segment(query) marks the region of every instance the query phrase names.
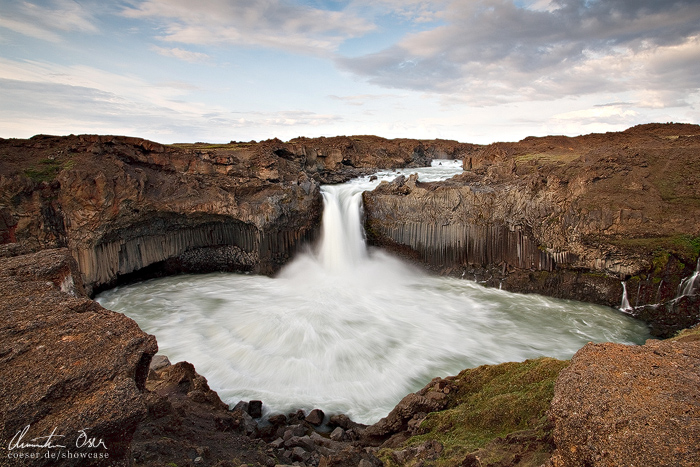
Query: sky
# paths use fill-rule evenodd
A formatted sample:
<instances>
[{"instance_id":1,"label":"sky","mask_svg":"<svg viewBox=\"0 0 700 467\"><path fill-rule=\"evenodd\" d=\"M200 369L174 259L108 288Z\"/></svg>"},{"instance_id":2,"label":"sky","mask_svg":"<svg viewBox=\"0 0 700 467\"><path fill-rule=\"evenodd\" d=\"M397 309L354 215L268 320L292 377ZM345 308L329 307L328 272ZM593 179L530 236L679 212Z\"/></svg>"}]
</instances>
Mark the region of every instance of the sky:
<instances>
[{"instance_id":1,"label":"sky","mask_svg":"<svg viewBox=\"0 0 700 467\"><path fill-rule=\"evenodd\" d=\"M0 138L26 138L36 134L112 134L136 136L164 143L205 141L215 143L266 139L370 134L391 138L451 139L480 144L554 134L574 135L622 130L637 124L655 122L700 123L700 0L122 0L0 0Z\"/></svg>"}]
</instances>

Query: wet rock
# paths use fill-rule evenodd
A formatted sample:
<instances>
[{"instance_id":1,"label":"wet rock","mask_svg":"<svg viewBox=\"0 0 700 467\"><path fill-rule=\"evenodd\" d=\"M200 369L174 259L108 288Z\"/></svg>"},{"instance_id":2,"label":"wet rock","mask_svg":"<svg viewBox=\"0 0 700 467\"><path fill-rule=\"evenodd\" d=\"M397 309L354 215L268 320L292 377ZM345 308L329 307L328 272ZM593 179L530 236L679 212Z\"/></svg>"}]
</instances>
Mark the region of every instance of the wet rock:
<instances>
[{"instance_id":1,"label":"wet rock","mask_svg":"<svg viewBox=\"0 0 700 467\"><path fill-rule=\"evenodd\" d=\"M310 459L311 458L311 454L300 447L296 447L291 450L291 456L293 460L302 461L306 461Z\"/></svg>"},{"instance_id":2,"label":"wet rock","mask_svg":"<svg viewBox=\"0 0 700 467\"><path fill-rule=\"evenodd\" d=\"M247 412L253 419L262 417L262 401L257 400L253 400L248 403L248 408Z\"/></svg>"},{"instance_id":3,"label":"wet rock","mask_svg":"<svg viewBox=\"0 0 700 467\"><path fill-rule=\"evenodd\" d=\"M283 414L278 414L269 417L268 420L269 423L275 426L279 426L286 425L287 421L287 417Z\"/></svg>"},{"instance_id":4,"label":"wet rock","mask_svg":"<svg viewBox=\"0 0 700 467\"><path fill-rule=\"evenodd\" d=\"M323 411L319 409L313 409L305 419L305 421L315 426L320 426L323 422L325 415Z\"/></svg>"},{"instance_id":5,"label":"wet rock","mask_svg":"<svg viewBox=\"0 0 700 467\"><path fill-rule=\"evenodd\" d=\"M294 413L288 413L287 418L289 425L294 425L298 424L303 423L306 416L305 412L301 409Z\"/></svg>"},{"instance_id":6,"label":"wet rock","mask_svg":"<svg viewBox=\"0 0 700 467\"><path fill-rule=\"evenodd\" d=\"M340 427L336 427L331 433L329 438L335 441L342 441L345 434L345 430L344 430Z\"/></svg>"},{"instance_id":7,"label":"wet rock","mask_svg":"<svg viewBox=\"0 0 700 467\"><path fill-rule=\"evenodd\" d=\"M230 410L235 411L240 411L248 413L249 403L246 401L240 401Z\"/></svg>"},{"instance_id":8,"label":"wet rock","mask_svg":"<svg viewBox=\"0 0 700 467\"><path fill-rule=\"evenodd\" d=\"M353 429L359 432L364 430L367 426L353 421L347 415L343 414L337 414L330 417L329 422L330 426L337 426L342 428L347 431Z\"/></svg>"},{"instance_id":9,"label":"wet rock","mask_svg":"<svg viewBox=\"0 0 700 467\"><path fill-rule=\"evenodd\" d=\"M149 368L150 370L157 371L162 369L171 365L171 364L167 356L156 354L152 359Z\"/></svg>"},{"instance_id":10,"label":"wet rock","mask_svg":"<svg viewBox=\"0 0 700 467\"><path fill-rule=\"evenodd\" d=\"M445 404L434 399L416 393L412 393L404 397L395 408L391 411L387 417L383 418L375 424L368 427L364 432L364 436L371 438L386 438L396 433L407 430L409 423L417 414L430 412L439 410L444 408Z\"/></svg>"},{"instance_id":11,"label":"wet rock","mask_svg":"<svg viewBox=\"0 0 700 467\"><path fill-rule=\"evenodd\" d=\"M293 437L300 437L305 435L307 431L306 426L299 424L295 425L291 425L285 430L283 438L287 441L289 439Z\"/></svg>"}]
</instances>

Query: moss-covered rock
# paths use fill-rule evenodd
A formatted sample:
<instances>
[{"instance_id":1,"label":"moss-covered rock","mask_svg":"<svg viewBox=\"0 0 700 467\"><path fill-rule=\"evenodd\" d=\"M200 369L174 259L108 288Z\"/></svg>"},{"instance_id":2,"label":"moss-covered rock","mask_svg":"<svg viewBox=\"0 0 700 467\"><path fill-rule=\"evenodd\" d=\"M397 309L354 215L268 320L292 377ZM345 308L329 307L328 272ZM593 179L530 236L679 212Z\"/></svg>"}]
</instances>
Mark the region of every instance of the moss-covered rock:
<instances>
[{"instance_id":1,"label":"moss-covered rock","mask_svg":"<svg viewBox=\"0 0 700 467\"><path fill-rule=\"evenodd\" d=\"M555 381L560 371L567 366L569 362L548 358L542 358L519 363L507 363L496 365L487 365L463 371L455 377L446 379L446 409L425 415L423 420L401 444L395 445L396 436L385 443L379 452L379 456L387 466L441 466L470 465L508 465L538 465L547 460L553 449L551 442L551 429L546 416L553 393ZM440 384L432 383L432 391L440 391Z\"/></svg>"}]
</instances>

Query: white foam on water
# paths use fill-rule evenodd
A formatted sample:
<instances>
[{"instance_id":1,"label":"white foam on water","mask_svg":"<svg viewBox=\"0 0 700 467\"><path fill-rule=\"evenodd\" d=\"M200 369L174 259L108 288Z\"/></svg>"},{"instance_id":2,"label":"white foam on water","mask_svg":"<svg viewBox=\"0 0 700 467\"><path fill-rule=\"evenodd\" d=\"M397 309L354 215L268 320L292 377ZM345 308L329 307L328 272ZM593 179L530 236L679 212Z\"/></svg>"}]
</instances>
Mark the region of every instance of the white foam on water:
<instances>
[{"instance_id":1,"label":"white foam on water","mask_svg":"<svg viewBox=\"0 0 700 467\"><path fill-rule=\"evenodd\" d=\"M428 275L379 250L367 249L362 231L361 192L400 173L386 171L370 182L369 177L322 189L325 203L321 241L286 266L277 277L219 273L168 277L114 289L101 294L97 300L107 308L125 313L158 339L160 351L174 361L189 360L228 404L260 398L267 414L322 408L327 414L344 413L360 423L372 423L387 415L403 396L424 386L432 377L452 375L468 367L546 356L568 358L588 341L642 343L648 336L646 326L610 308L534 295L521 295L483 287L466 280ZM421 172L421 180L444 179L462 170L458 162L446 162Z\"/></svg>"}]
</instances>

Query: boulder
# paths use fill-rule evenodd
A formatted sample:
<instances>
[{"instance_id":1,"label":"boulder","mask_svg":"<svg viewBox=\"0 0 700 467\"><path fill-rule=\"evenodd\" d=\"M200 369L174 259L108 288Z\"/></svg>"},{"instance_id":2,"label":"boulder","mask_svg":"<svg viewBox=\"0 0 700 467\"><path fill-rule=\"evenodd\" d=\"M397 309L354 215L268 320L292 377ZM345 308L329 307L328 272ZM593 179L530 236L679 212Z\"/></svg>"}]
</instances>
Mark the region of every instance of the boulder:
<instances>
[{"instance_id":1,"label":"boulder","mask_svg":"<svg viewBox=\"0 0 700 467\"><path fill-rule=\"evenodd\" d=\"M644 346L627 346L619 344L588 344L576 353L569 367L562 371L556 383L550 415L554 423L554 440L557 448L549 466L556 467L642 465L669 466L691 466L700 463L700 344L700 340L688 340L683 342L650 340Z\"/></svg>"},{"instance_id":2,"label":"boulder","mask_svg":"<svg viewBox=\"0 0 700 467\"><path fill-rule=\"evenodd\" d=\"M319 409L315 409L310 412L308 416L306 416L305 421L315 426L319 426L323 423L324 417L325 416L323 411Z\"/></svg>"},{"instance_id":3,"label":"boulder","mask_svg":"<svg viewBox=\"0 0 700 467\"><path fill-rule=\"evenodd\" d=\"M262 405L263 405L262 401L258 400L253 400L248 402L248 413L253 419L262 417Z\"/></svg>"}]
</instances>

